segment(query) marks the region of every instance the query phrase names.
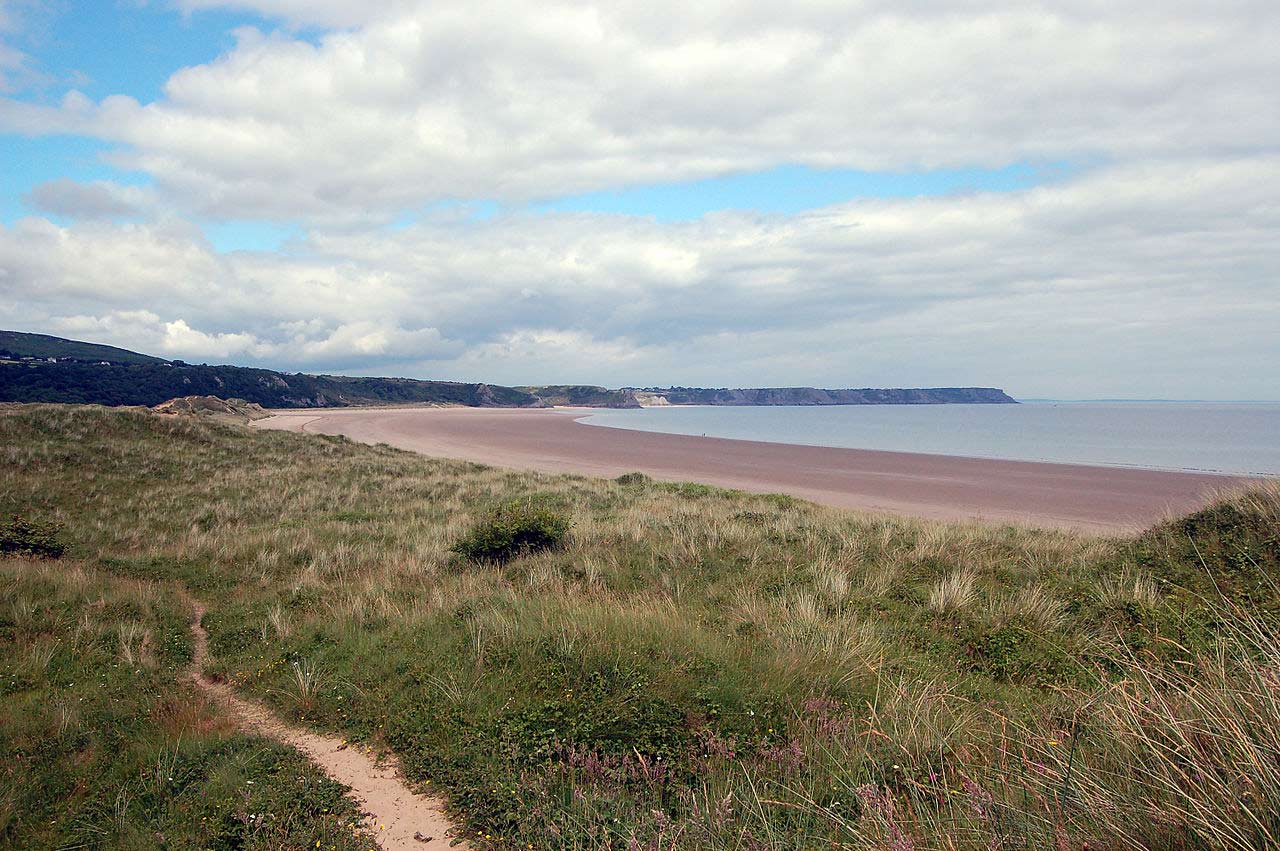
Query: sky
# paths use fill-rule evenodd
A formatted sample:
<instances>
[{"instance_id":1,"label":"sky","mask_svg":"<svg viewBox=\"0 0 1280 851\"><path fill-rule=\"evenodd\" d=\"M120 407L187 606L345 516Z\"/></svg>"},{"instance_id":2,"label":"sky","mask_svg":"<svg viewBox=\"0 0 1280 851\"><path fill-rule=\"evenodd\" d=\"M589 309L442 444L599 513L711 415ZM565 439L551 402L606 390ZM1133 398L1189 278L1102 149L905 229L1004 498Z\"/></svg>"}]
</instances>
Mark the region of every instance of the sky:
<instances>
[{"instance_id":1,"label":"sky","mask_svg":"<svg viewBox=\"0 0 1280 851\"><path fill-rule=\"evenodd\" d=\"M110 344L192 362L503 383L591 383L612 386L998 386L1022 398L1280 399L1280 8L1273 0L1063 0L1059 2L846 0L566 3L417 0L0 0L0 326Z\"/></svg>"}]
</instances>

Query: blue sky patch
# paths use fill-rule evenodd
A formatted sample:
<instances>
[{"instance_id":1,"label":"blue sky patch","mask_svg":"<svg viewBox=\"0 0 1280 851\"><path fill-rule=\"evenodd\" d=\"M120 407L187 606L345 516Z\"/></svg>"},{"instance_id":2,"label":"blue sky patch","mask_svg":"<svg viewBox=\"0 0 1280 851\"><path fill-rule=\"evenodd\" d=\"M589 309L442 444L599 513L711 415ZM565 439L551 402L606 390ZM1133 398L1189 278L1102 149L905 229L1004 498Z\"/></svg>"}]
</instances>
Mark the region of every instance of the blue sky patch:
<instances>
[{"instance_id":1,"label":"blue sky patch","mask_svg":"<svg viewBox=\"0 0 1280 851\"><path fill-rule=\"evenodd\" d=\"M118 170L103 161L101 156L115 146L85 137L62 135L34 138L10 134L0 134L0 162L7 164L0 172L0 223L9 224L27 215L46 215L42 211L33 208L24 201L24 196L39 184L63 178L84 182L107 180L126 185L147 185L151 180L144 174Z\"/></svg>"},{"instance_id":2,"label":"blue sky patch","mask_svg":"<svg viewBox=\"0 0 1280 851\"><path fill-rule=\"evenodd\" d=\"M16 47L33 57L33 69L45 79L34 81L27 90L16 94L19 99L40 102L58 101L68 89L76 89L97 100L112 94L127 94L144 103L161 98L164 84L177 69L212 61L235 45L234 30L244 26L262 26L268 22L249 14L206 11L185 15L161 3L140 4L134 0L58 0L41 9L24 9Z\"/></svg>"},{"instance_id":3,"label":"blue sky patch","mask_svg":"<svg viewBox=\"0 0 1280 851\"><path fill-rule=\"evenodd\" d=\"M258 221L228 221L203 224L202 229L207 239L220 254L236 251L280 252L285 249L288 241L301 236L302 232L299 227Z\"/></svg>"}]
</instances>

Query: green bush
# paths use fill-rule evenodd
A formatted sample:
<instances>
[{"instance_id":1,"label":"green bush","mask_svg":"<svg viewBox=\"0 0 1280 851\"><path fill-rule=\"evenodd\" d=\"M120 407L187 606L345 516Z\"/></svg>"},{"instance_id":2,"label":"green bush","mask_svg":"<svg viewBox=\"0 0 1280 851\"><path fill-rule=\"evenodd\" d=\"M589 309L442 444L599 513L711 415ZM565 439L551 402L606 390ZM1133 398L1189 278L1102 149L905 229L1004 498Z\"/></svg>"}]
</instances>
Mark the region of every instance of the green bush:
<instances>
[{"instance_id":1,"label":"green bush","mask_svg":"<svg viewBox=\"0 0 1280 851\"><path fill-rule=\"evenodd\" d=\"M58 538L60 527L53 523L44 523L28 520L20 516L14 516L7 522L0 526L0 555L26 555L43 558L59 558L65 553L65 546Z\"/></svg>"},{"instance_id":2,"label":"green bush","mask_svg":"<svg viewBox=\"0 0 1280 851\"><path fill-rule=\"evenodd\" d=\"M471 528L452 548L454 552L473 562L504 562L520 555L554 548L561 545L571 525L569 520L551 510L521 503L512 503L495 508L480 522Z\"/></svg>"},{"instance_id":3,"label":"green bush","mask_svg":"<svg viewBox=\"0 0 1280 851\"><path fill-rule=\"evenodd\" d=\"M653 480L649 476L641 472L628 472L617 477L613 480L618 484L625 486L636 486L650 484Z\"/></svg>"}]
</instances>

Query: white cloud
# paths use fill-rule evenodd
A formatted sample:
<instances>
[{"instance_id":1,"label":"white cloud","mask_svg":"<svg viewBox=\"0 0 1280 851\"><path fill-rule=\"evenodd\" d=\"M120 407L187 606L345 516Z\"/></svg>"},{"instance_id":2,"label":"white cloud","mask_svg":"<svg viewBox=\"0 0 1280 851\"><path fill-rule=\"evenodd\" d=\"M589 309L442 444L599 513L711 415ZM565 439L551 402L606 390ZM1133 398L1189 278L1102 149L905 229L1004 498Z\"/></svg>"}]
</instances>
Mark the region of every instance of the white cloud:
<instances>
[{"instance_id":1,"label":"white cloud","mask_svg":"<svg viewBox=\"0 0 1280 851\"><path fill-rule=\"evenodd\" d=\"M12 92L19 86L19 81L31 73L28 56L20 50L5 41L5 37L11 35L17 27L13 3L6 0L0 0L0 95Z\"/></svg>"},{"instance_id":2,"label":"white cloud","mask_svg":"<svg viewBox=\"0 0 1280 851\"><path fill-rule=\"evenodd\" d=\"M415 0L363 0L356 2L349 0L173 0L174 5L185 12L224 8L251 11L270 17L283 19L293 24L305 26L346 27L355 26L396 11L411 8Z\"/></svg>"},{"instance_id":3,"label":"white cloud","mask_svg":"<svg viewBox=\"0 0 1280 851\"><path fill-rule=\"evenodd\" d=\"M154 213L157 205L153 192L147 188L121 185L110 181L79 182L66 178L60 178L36 185L24 198L27 204L37 209L54 215L80 219L125 218L137 217Z\"/></svg>"},{"instance_id":4,"label":"white cloud","mask_svg":"<svg viewBox=\"0 0 1280 851\"><path fill-rule=\"evenodd\" d=\"M222 256L184 225L84 223L64 228L34 219L0 231L0 308L21 327L71 333L190 360L227 359L279 366L522 383L543 382L883 385L999 384L1024 396L1065 394L1275 397L1274 376L1257 365L1280 362L1280 246L1269 236L1280 231L1280 157L1181 161L1099 170L1069 183L1019 192L926 199L855 202L791 217L720 214L696 222L665 224L644 218L582 214L500 216L483 222L429 221L403 230L313 231L294 254L239 253Z\"/></svg>"},{"instance_id":5,"label":"white cloud","mask_svg":"<svg viewBox=\"0 0 1280 851\"><path fill-rule=\"evenodd\" d=\"M1280 5L1268 0L1019 3L713 0L707 3L515 3L492 0L175 0L188 13L215 7L247 9L284 22L282 31L243 30L226 56L173 74L158 102L143 104L124 94L96 101L72 90L54 107L0 97L0 128L29 134L82 133L114 143L112 162L150 175L153 188L53 180L29 192L32 207L76 222L66 228L37 217L0 227L0 314L8 325L96 339L169 356L304 368L520 382L902 385L996 383L1025 395L1277 396L1274 375L1257 366L1280 362L1280 206L1280 116L1272 82L1280 77ZM863 200L788 217L724 211L688 223L595 214L503 214L483 221L441 212L400 230L381 225L439 199L516 201L798 163L880 170L988 166L1031 161L1085 164L1075 178L1027 191L901 200ZM310 232L283 252L217 253L193 222L209 219L301 222ZM18 71L30 63L0 45L0 87Z\"/></svg>"},{"instance_id":6,"label":"white cloud","mask_svg":"<svg viewBox=\"0 0 1280 851\"><path fill-rule=\"evenodd\" d=\"M1280 132L1272 81L1280 77L1280 7L1273 2L1173 3L1163 0L1101 5L1083 0L1039 6L1016 2L900 4L881 2L784 4L754 0L686 3L337 2L185 0L185 9L231 5L321 26L348 26L313 43L287 34L242 31L237 47L216 61L174 73L162 100L145 106L127 97L42 111L12 105L0 110L0 122L25 129L71 125L125 145L119 163L146 171L191 210L222 217L304 218L319 222L368 222L440 198L523 200L628 184L684 179L793 162L879 170L1002 164L1019 161L1240 155L1277 150Z\"/></svg>"},{"instance_id":7,"label":"white cloud","mask_svg":"<svg viewBox=\"0 0 1280 851\"><path fill-rule=\"evenodd\" d=\"M412 332L371 322L359 322L331 327L314 323L280 323L274 330L273 339L264 339L250 333L238 332L207 333L192 327L184 318L167 320L149 310L117 310L98 316L81 315L53 318L48 327L70 337L97 340L122 340L151 354L196 361L220 361L231 358L282 363L325 363L335 359L339 362L349 364L409 357L446 356L457 351L434 329L420 329Z\"/></svg>"},{"instance_id":8,"label":"white cloud","mask_svg":"<svg viewBox=\"0 0 1280 851\"><path fill-rule=\"evenodd\" d=\"M92 339L124 339L143 342L149 353L175 357L194 356L216 358L238 355L265 353L265 347L250 335L233 333L209 334L192 329L183 319L166 321L150 310L119 310L100 316L70 316L57 319L53 325L58 332L72 337Z\"/></svg>"}]
</instances>

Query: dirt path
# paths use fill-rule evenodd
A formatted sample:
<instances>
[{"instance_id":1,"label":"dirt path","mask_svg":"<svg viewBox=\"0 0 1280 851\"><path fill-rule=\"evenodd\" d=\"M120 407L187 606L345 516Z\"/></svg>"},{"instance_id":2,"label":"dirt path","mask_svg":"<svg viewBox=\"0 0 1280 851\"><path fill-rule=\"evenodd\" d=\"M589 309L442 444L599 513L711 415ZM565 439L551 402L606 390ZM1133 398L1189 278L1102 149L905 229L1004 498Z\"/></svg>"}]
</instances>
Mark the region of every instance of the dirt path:
<instances>
[{"instance_id":1,"label":"dirt path","mask_svg":"<svg viewBox=\"0 0 1280 851\"><path fill-rule=\"evenodd\" d=\"M192 680L231 715L243 731L271 738L291 746L305 754L331 778L349 787L351 795L368 815L364 823L374 834L383 851L400 851L404 849L450 849L449 832L454 828L437 801L414 791L402 778L394 758L376 759L357 745L350 745L337 738L318 734L286 724L261 705L237 696L229 686L206 677L202 672L208 656L208 635L202 624L205 607L198 601L189 598L194 611L191 627L194 646L194 657L189 673ZM464 842L452 848L469 848Z\"/></svg>"}]
</instances>

